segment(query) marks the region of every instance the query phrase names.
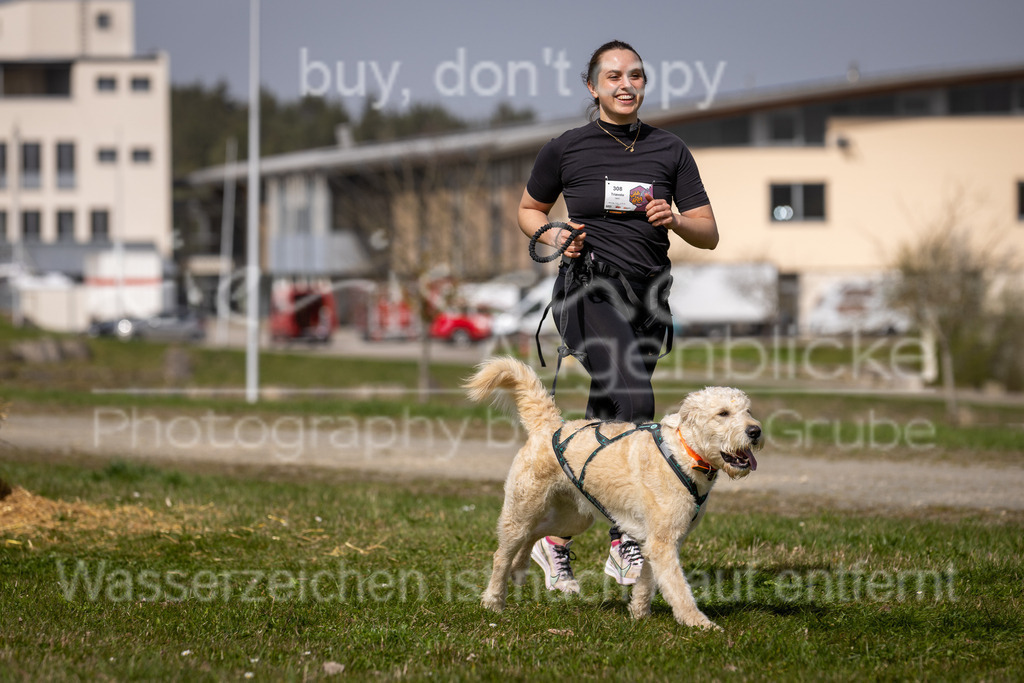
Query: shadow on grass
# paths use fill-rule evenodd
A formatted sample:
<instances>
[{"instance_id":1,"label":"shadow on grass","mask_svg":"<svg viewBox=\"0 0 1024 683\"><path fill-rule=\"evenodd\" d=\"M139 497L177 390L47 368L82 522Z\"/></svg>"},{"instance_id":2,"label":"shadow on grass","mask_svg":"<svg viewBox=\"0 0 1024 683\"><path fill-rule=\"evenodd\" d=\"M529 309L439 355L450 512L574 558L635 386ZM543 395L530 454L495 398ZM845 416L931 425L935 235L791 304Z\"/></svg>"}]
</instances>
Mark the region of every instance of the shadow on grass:
<instances>
[{"instance_id":1,"label":"shadow on grass","mask_svg":"<svg viewBox=\"0 0 1024 683\"><path fill-rule=\"evenodd\" d=\"M712 620L729 617L738 614L748 616L755 614L778 617L807 616L821 616L828 611L825 606L804 603L784 604L765 601L744 601L725 604L704 604L698 599L698 607ZM602 601L596 608L603 612L616 614L629 618L628 598L624 600L610 599ZM651 611L652 616L673 618L672 607L659 596L652 602Z\"/></svg>"}]
</instances>

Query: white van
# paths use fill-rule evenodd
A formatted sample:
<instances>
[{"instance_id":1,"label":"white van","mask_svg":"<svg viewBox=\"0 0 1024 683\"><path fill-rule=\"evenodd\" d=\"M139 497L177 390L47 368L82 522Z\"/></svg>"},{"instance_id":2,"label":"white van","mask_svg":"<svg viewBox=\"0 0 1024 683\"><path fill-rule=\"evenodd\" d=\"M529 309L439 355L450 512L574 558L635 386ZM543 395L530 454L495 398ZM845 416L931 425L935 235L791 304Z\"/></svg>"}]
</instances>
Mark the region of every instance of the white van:
<instances>
[{"instance_id":1,"label":"white van","mask_svg":"<svg viewBox=\"0 0 1024 683\"><path fill-rule=\"evenodd\" d=\"M492 326L492 333L495 338L503 338L510 342L524 336L531 338L535 335L545 309L551 301L555 277L551 276L543 279L526 292L522 299L506 311L496 316ZM541 332L542 336L558 336L552 314L549 312Z\"/></svg>"}]
</instances>

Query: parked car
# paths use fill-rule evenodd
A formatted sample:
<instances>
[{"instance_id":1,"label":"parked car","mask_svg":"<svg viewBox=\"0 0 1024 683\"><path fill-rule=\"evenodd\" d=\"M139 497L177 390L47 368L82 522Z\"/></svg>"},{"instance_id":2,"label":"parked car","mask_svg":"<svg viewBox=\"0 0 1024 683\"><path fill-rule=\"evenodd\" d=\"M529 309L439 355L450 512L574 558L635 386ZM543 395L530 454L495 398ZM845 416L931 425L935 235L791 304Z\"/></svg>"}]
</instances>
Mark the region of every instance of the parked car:
<instances>
[{"instance_id":1,"label":"parked car","mask_svg":"<svg viewBox=\"0 0 1024 683\"><path fill-rule=\"evenodd\" d=\"M164 312L148 318L124 317L95 322L90 325L88 332L91 336L112 336L123 340L140 339L167 341L185 341L198 340L205 337L205 322L202 317L190 310Z\"/></svg>"},{"instance_id":2,"label":"parked car","mask_svg":"<svg viewBox=\"0 0 1024 683\"><path fill-rule=\"evenodd\" d=\"M518 339L533 339L536 333L545 309L551 300L555 277L547 277L529 289L515 305L495 317L493 327L493 334L510 342ZM554 322L554 317L549 311L540 334L547 336L558 336Z\"/></svg>"},{"instance_id":3,"label":"parked car","mask_svg":"<svg viewBox=\"0 0 1024 683\"><path fill-rule=\"evenodd\" d=\"M492 332L492 318L489 313L468 309L459 311L446 311L439 314L433 320L429 331L432 338L439 339L461 346L465 346L488 338Z\"/></svg>"},{"instance_id":4,"label":"parked car","mask_svg":"<svg viewBox=\"0 0 1024 683\"><path fill-rule=\"evenodd\" d=\"M276 341L287 341L298 340L325 343L329 341L336 325L335 302L331 289L289 285L274 289L272 300L272 310L269 320L270 337Z\"/></svg>"}]
</instances>

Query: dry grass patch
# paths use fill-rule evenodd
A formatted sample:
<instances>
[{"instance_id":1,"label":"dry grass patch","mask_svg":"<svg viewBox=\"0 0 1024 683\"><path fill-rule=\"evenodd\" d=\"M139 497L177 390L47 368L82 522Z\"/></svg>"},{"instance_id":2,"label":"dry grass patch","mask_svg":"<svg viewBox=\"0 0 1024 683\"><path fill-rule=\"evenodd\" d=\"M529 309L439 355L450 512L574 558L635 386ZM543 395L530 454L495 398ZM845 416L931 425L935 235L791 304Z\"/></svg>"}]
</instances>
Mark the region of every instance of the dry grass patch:
<instances>
[{"instance_id":1,"label":"dry grass patch","mask_svg":"<svg viewBox=\"0 0 1024 683\"><path fill-rule=\"evenodd\" d=\"M155 511L139 504L108 507L80 501L53 500L33 493L19 486L10 488L9 494L0 498L0 536L8 537L4 544L14 545L52 542L56 540L54 532L74 534L101 532L103 536L111 538L159 533L181 534L187 526L190 530L214 520L220 516L213 504L200 506L168 504L168 511Z\"/></svg>"}]
</instances>

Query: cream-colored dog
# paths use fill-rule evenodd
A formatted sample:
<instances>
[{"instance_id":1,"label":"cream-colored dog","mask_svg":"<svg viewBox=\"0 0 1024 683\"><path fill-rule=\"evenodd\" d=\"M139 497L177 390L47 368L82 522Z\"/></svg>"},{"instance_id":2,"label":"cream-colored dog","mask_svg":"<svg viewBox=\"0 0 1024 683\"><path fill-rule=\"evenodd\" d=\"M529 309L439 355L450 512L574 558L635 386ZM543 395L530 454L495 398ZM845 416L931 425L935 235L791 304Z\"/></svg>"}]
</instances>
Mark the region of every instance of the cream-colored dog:
<instances>
[{"instance_id":1,"label":"cream-colored dog","mask_svg":"<svg viewBox=\"0 0 1024 683\"><path fill-rule=\"evenodd\" d=\"M650 431L636 430L602 448L591 420L563 422L558 408L530 366L511 358L496 358L482 364L465 385L472 400L481 401L500 389L511 392L528 437L513 462L505 484L505 497L497 528L498 548L494 555L492 575L482 597L482 606L500 612L505 606L508 579L524 582L533 544L546 535L572 537L591 527L597 510L562 470L554 452L553 435L560 430L559 443L575 433L564 449L564 457L577 479L586 465L584 491L607 511L621 530L639 542L645 562L628 607L633 618L647 617L655 590L660 589L681 625L716 628L697 606L679 562L679 545L704 517L706 507L697 501L711 490L718 469L735 478L746 476L757 464L752 452L763 447L760 423L751 416L748 396L735 388L711 387L688 395L677 412L668 414L660 423L660 433L667 453L663 454ZM632 423L604 422L598 426L605 442L636 428ZM698 497L691 492L683 480L690 478Z\"/></svg>"}]
</instances>

